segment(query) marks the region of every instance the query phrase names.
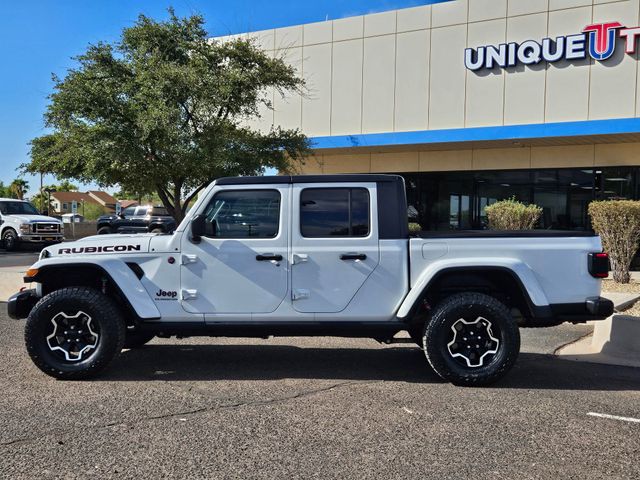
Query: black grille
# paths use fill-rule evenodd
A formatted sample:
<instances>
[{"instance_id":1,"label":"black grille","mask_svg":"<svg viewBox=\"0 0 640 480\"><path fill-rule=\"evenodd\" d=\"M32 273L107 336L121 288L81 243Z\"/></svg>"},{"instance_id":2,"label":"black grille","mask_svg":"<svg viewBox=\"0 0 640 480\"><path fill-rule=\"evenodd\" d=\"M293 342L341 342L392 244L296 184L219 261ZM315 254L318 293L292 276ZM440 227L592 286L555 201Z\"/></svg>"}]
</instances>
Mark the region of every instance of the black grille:
<instances>
[{"instance_id":1,"label":"black grille","mask_svg":"<svg viewBox=\"0 0 640 480\"><path fill-rule=\"evenodd\" d=\"M59 224L47 223L38 223L34 225L34 231L35 233L44 234L59 233L60 231L60 226Z\"/></svg>"}]
</instances>

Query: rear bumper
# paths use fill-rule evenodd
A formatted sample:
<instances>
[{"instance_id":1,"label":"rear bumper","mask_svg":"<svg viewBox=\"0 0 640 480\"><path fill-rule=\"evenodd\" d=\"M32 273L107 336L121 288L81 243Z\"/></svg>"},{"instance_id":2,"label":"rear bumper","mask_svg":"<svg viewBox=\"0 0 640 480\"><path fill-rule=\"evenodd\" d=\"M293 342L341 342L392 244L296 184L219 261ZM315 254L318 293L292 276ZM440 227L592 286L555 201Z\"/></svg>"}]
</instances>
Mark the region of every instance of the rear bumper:
<instances>
[{"instance_id":1,"label":"rear bumper","mask_svg":"<svg viewBox=\"0 0 640 480\"><path fill-rule=\"evenodd\" d=\"M10 318L18 320L27 318L29 314L39 299L37 296L36 291L32 289L33 290L25 290L15 294L7 301L7 311Z\"/></svg>"},{"instance_id":2,"label":"rear bumper","mask_svg":"<svg viewBox=\"0 0 640 480\"><path fill-rule=\"evenodd\" d=\"M552 314L556 319L576 323L583 323L589 321L602 320L607 318L614 313L614 305L611 300L601 297L589 297L584 303L572 304L561 304L551 305Z\"/></svg>"}]
</instances>

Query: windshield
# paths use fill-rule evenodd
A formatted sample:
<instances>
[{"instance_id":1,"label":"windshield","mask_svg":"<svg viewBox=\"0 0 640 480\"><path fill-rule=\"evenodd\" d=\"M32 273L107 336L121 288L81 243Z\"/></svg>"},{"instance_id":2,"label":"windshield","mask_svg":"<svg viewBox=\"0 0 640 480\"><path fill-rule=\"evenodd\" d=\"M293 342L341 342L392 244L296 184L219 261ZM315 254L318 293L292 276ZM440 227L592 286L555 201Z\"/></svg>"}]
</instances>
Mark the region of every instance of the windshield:
<instances>
[{"instance_id":1,"label":"windshield","mask_svg":"<svg viewBox=\"0 0 640 480\"><path fill-rule=\"evenodd\" d=\"M2 201L0 204L0 212L4 215L39 215L39 213L35 207L28 202L12 201Z\"/></svg>"}]
</instances>

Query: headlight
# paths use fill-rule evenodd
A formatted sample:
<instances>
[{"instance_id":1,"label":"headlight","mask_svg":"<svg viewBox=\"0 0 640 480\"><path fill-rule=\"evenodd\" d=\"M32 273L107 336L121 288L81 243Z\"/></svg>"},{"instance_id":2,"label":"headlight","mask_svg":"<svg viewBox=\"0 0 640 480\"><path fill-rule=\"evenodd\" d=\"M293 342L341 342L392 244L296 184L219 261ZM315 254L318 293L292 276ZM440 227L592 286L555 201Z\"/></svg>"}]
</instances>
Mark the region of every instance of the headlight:
<instances>
[{"instance_id":1,"label":"headlight","mask_svg":"<svg viewBox=\"0 0 640 480\"><path fill-rule=\"evenodd\" d=\"M21 233L26 234L30 233L30 224L22 224L24 225L20 225L20 229Z\"/></svg>"},{"instance_id":2,"label":"headlight","mask_svg":"<svg viewBox=\"0 0 640 480\"><path fill-rule=\"evenodd\" d=\"M61 223L60 226L60 232L63 233L64 233L64 231L65 227L63 223Z\"/></svg>"}]
</instances>

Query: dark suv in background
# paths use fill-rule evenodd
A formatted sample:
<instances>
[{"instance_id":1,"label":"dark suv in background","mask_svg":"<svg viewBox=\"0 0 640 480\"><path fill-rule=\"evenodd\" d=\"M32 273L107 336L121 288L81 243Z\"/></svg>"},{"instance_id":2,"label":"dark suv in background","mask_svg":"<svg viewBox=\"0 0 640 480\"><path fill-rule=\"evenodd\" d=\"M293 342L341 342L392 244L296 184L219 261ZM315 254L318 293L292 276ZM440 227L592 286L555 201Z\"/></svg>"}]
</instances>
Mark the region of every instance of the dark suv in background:
<instances>
[{"instance_id":1,"label":"dark suv in background","mask_svg":"<svg viewBox=\"0 0 640 480\"><path fill-rule=\"evenodd\" d=\"M177 223L164 207L160 206L133 206L124 209L120 215L107 215L103 216L98 219L97 230L97 234L126 233L169 233L175 230Z\"/></svg>"}]
</instances>

